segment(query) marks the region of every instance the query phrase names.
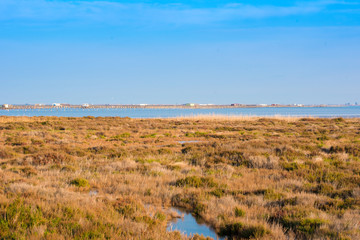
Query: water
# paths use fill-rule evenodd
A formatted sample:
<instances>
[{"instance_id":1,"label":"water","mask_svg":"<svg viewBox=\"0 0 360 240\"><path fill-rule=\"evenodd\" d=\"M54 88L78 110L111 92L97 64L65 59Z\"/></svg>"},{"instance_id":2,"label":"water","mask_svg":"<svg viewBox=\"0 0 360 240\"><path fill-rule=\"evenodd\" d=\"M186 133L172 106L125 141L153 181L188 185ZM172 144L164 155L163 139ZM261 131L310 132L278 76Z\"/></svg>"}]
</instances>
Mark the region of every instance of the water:
<instances>
[{"instance_id":1,"label":"water","mask_svg":"<svg viewBox=\"0 0 360 240\"><path fill-rule=\"evenodd\" d=\"M179 144L192 143L198 143L202 141L194 140L190 140L188 141L178 141Z\"/></svg>"},{"instance_id":2,"label":"water","mask_svg":"<svg viewBox=\"0 0 360 240\"><path fill-rule=\"evenodd\" d=\"M183 218L177 219L176 219L169 224L167 228L168 231L173 231L177 230L181 232L181 233L189 236L192 235L197 234L202 235L206 237L210 237L214 239L225 239L220 237L211 229L211 228L201 221L202 220L197 219L189 213L180 209L176 208L172 208L172 210L177 212L180 216L181 215L183 214Z\"/></svg>"},{"instance_id":3,"label":"water","mask_svg":"<svg viewBox=\"0 0 360 240\"><path fill-rule=\"evenodd\" d=\"M98 194L98 190L90 190L89 195L90 196L96 196Z\"/></svg>"},{"instance_id":4,"label":"water","mask_svg":"<svg viewBox=\"0 0 360 240\"><path fill-rule=\"evenodd\" d=\"M166 108L162 109L136 108L120 109L122 108L94 109L60 108L58 109L24 109L0 110L0 115L11 116L42 116L77 117L89 116L100 117L114 117L149 118L160 118L203 115L214 115L245 116L273 116L277 115L282 116L307 117L309 116L318 117L360 117L360 106L348 106L344 107L282 107L260 108L228 108L206 109L174 109Z\"/></svg>"}]
</instances>

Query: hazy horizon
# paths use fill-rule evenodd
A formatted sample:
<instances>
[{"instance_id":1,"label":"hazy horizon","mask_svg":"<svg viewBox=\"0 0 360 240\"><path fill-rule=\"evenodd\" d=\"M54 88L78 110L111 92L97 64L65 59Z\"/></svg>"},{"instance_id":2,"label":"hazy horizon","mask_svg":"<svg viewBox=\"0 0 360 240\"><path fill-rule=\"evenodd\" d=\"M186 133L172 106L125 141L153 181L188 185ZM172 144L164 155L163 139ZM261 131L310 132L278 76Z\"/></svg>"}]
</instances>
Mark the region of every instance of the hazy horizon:
<instances>
[{"instance_id":1,"label":"hazy horizon","mask_svg":"<svg viewBox=\"0 0 360 240\"><path fill-rule=\"evenodd\" d=\"M150 103L146 102L136 103L115 103L117 102L111 103L92 103L88 102L75 103L67 102L38 102L18 103L0 102L0 105L5 104L17 106L24 106L28 105L32 106L37 105L43 105L47 106L55 104L64 104L75 105L82 105L87 104L96 106L107 105L150 105L148 106L157 105L169 105L174 106L178 105L180 106L188 104L205 105L229 105L233 104L248 105L258 105L258 106L262 105L271 106L272 104L281 105L279 106L291 105L316 106L320 105L331 106L360 106L358 102L335 103L314 103L304 104L299 102L295 103L275 103L277 102L267 103L262 102L260 103L243 103L239 102L215 103L197 102L189 101L191 102L173 103Z\"/></svg>"},{"instance_id":2,"label":"hazy horizon","mask_svg":"<svg viewBox=\"0 0 360 240\"><path fill-rule=\"evenodd\" d=\"M222 104L238 103L251 104L271 103L286 104L339 104L359 102L360 80L360 3L356 1L260 1L200 1L127 1L106 0L100 1L82 0L68 1L22 0L18 1L4 0L0 4L0 73L1 85L0 104L50 103L131 104L182 104L188 102Z\"/></svg>"}]
</instances>

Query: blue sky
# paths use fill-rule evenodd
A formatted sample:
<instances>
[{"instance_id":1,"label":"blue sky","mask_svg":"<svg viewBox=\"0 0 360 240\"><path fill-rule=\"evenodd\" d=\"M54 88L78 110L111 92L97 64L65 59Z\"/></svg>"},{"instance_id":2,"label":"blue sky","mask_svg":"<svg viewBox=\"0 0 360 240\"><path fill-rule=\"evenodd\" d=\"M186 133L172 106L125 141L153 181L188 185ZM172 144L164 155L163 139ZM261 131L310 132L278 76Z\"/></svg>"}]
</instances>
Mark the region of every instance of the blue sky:
<instances>
[{"instance_id":1,"label":"blue sky","mask_svg":"<svg viewBox=\"0 0 360 240\"><path fill-rule=\"evenodd\" d=\"M61 0L0 0L0 103L49 103L56 102L79 103L183 103L188 102L225 104L234 102L245 103L340 103L360 101L360 1L262 1L258 0L238 1L159 1Z\"/></svg>"}]
</instances>

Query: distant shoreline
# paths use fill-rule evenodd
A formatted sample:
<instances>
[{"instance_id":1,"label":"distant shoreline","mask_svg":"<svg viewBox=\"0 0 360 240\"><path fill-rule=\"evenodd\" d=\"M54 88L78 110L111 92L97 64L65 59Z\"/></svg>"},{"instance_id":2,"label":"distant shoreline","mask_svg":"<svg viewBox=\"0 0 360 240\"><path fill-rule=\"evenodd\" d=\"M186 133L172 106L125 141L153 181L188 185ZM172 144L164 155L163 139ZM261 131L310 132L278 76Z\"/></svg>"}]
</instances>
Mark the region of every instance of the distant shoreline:
<instances>
[{"instance_id":1,"label":"distant shoreline","mask_svg":"<svg viewBox=\"0 0 360 240\"><path fill-rule=\"evenodd\" d=\"M300 105L288 104L290 105L274 104L267 105L245 104L219 105L200 105L202 104L187 105L140 105L142 104L134 105L101 104L97 105L72 105L68 104L52 105L15 105L5 104L0 107L1 110L29 109L64 109L68 108L81 109L127 109L135 108L152 109L215 109L238 108L276 108L289 107L293 108L320 107L339 107L360 106L358 105Z\"/></svg>"}]
</instances>

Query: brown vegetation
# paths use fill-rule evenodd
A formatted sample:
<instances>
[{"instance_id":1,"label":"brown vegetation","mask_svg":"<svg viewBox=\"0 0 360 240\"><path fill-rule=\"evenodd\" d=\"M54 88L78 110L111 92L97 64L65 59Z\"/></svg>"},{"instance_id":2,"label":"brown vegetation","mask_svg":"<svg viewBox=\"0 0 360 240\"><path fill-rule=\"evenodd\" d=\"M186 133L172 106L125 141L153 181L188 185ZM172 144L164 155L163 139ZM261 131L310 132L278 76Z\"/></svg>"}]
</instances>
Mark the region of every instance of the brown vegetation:
<instances>
[{"instance_id":1,"label":"brown vegetation","mask_svg":"<svg viewBox=\"0 0 360 240\"><path fill-rule=\"evenodd\" d=\"M167 221L174 215L167 209L171 206L183 207L209 224L221 235L231 239L359 239L360 209L360 119L272 118L212 118L142 119L89 117L77 118L34 117L0 117L0 239L105 239L185 239L179 232L166 232Z\"/></svg>"}]
</instances>

